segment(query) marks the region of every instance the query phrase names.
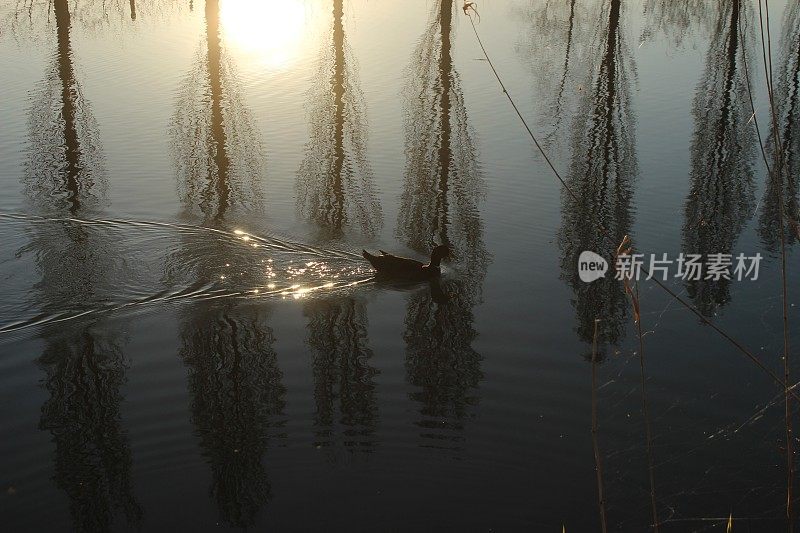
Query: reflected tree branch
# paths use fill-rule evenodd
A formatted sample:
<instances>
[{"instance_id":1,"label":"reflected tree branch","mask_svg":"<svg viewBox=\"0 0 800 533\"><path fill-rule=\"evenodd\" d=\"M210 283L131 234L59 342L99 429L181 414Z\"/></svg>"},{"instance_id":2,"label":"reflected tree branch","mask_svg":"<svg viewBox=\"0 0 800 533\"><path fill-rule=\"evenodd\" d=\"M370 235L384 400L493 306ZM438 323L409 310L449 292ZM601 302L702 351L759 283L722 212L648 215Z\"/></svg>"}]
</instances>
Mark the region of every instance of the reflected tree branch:
<instances>
[{"instance_id":1,"label":"reflected tree branch","mask_svg":"<svg viewBox=\"0 0 800 533\"><path fill-rule=\"evenodd\" d=\"M582 38L596 23L591 16L591 7L589 3L570 0L566 2L551 0L543 1L531 0L527 6L514 9L515 16L523 23L523 33L515 49L531 69L536 87L536 101L552 126L549 133L544 137L544 142L548 144L555 141L560 132L562 123L568 122L570 114L568 110L574 107L582 89L581 73L588 69L586 48Z\"/></svg>"},{"instance_id":2,"label":"reflected tree branch","mask_svg":"<svg viewBox=\"0 0 800 533\"><path fill-rule=\"evenodd\" d=\"M330 43L323 49L317 75L309 94L310 138L305 148L305 155L297 174L298 211L321 229L323 238L341 238L347 227L357 227L364 235L375 235L382 227L382 213L373 182L373 173L366 156L366 125L363 96L359 87L354 59L346 38L343 16L343 0L333 0L333 20Z\"/></svg>"},{"instance_id":3,"label":"reflected tree branch","mask_svg":"<svg viewBox=\"0 0 800 533\"><path fill-rule=\"evenodd\" d=\"M127 435L122 426L120 408L127 367L122 347L126 339L109 323L101 319L90 322L77 322L68 327L48 327L40 334L45 347L38 361L45 373L44 385L50 396L42 407L40 429L50 432L54 446L54 483L68 496L73 529L80 531L109 531L120 511L131 525L140 525L142 511L133 495L131 475L132 461ZM34 97L30 117L30 147L23 180L29 198L39 214L66 217L87 216L99 203L105 184L96 126L77 80L71 41L72 15L67 0L53 0L51 5L55 21L56 51L42 88ZM83 311L100 295L110 294L113 280L127 275L104 230L72 222L64 222L55 226L35 225L32 230L30 243L17 254L32 252L41 279L35 286L35 300L44 315L57 315L67 310Z\"/></svg>"},{"instance_id":4,"label":"reflected tree branch","mask_svg":"<svg viewBox=\"0 0 800 533\"><path fill-rule=\"evenodd\" d=\"M310 301L304 307L304 313L309 321L307 342L313 353L314 396L316 405L315 424L316 446L331 447L338 438L349 451L371 451L375 445L374 434L379 417L374 376L379 373L370 363L373 354L368 342L366 306L363 302L349 296L336 297L332 296ZM342 438L336 435L337 426L342 428Z\"/></svg>"},{"instance_id":5,"label":"reflected tree branch","mask_svg":"<svg viewBox=\"0 0 800 533\"><path fill-rule=\"evenodd\" d=\"M243 305L210 303L197 305L185 315L181 322L181 356L188 368L191 418L197 432L201 449L211 467L212 483L209 491L226 523L234 527L248 527L254 525L258 511L271 500L272 492L269 477L263 465L263 457L267 449L270 429L282 427L286 390L282 383L282 373L278 367L274 334L267 322L268 315L261 305L257 308Z\"/></svg>"},{"instance_id":6,"label":"reflected tree branch","mask_svg":"<svg viewBox=\"0 0 800 533\"><path fill-rule=\"evenodd\" d=\"M597 341L600 346L618 343L624 335L627 304L623 286L610 275L590 283L584 283L578 278L577 264L580 253L586 250L598 253L614 249L630 231L633 215L632 201L633 187L638 171L634 129L635 121L630 102L630 88L634 65L621 28L622 6L620 0L609 0L600 4L598 16L601 24L591 46L591 52L598 66L584 85L589 88L585 93L573 123L573 145L572 160L567 182L580 201L563 194L563 210L560 240L562 277L573 289L577 324L576 331L583 342L591 345L594 335L595 319L600 318L597 329Z\"/></svg>"},{"instance_id":7,"label":"reflected tree branch","mask_svg":"<svg viewBox=\"0 0 800 533\"><path fill-rule=\"evenodd\" d=\"M690 191L686 201L683 234L683 252L697 254L730 253L746 222L752 217L754 208L753 159L755 155L755 131L747 123L750 116L744 77L740 72L739 18L745 16L745 3L735 0L720 5L707 56L705 72L697 88L692 111L696 123L691 149ZM687 281L687 291L700 311L707 316L730 301L730 280L701 280Z\"/></svg>"},{"instance_id":8,"label":"reflected tree branch","mask_svg":"<svg viewBox=\"0 0 800 533\"><path fill-rule=\"evenodd\" d=\"M788 245L795 244L799 238L800 226L795 225L800 219L800 207L798 174L800 174L800 134L798 130L800 119L800 4L793 2L787 6L783 21L783 29L775 90L776 113L779 121L780 133L778 137L781 141L784 160L784 171L778 180L771 178L767 180L759 222L759 232L767 249L773 252L778 252L780 244L780 213L776 187L782 191L786 217L785 238ZM776 149L774 135L768 135L768 152L774 153Z\"/></svg>"},{"instance_id":9,"label":"reflected tree branch","mask_svg":"<svg viewBox=\"0 0 800 533\"><path fill-rule=\"evenodd\" d=\"M460 78L453 61L452 48L454 1L442 0L434 3L426 29L413 53L404 88L406 160L403 191L398 219L398 237L410 248L426 256L435 244L448 245L456 262L457 277L419 291L409 298L405 323L406 369L409 382L419 389L411 397L420 403L420 425L430 447L458 448L463 419L470 416L479 399L477 388L482 376L480 368L482 357L471 347L475 336L473 308L480 303L482 286L489 260L483 241L483 227L478 206L483 194L483 182L468 120Z\"/></svg>"},{"instance_id":10,"label":"reflected tree branch","mask_svg":"<svg viewBox=\"0 0 800 533\"><path fill-rule=\"evenodd\" d=\"M52 324L41 332L44 349L37 362L45 373L44 386L50 396L42 407L39 427L51 434L54 445L54 483L68 496L73 529L80 531L110 531L114 525L117 513L121 513L129 525L139 527L142 517L142 511L133 493L132 472L132 455L120 411L123 398L121 391L128 365L122 349L127 340L114 323L103 318L90 321L75 320L67 327ZM112 292L116 280L130 274L118 260L107 230L72 222L55 225L37 225L32 228L32 238L25 251L33 253L41 279L36 286L36 300L44 315L57 315L69 309L77 313L90 309L93 301Z\"/></svg>"},{"instance_id":11,"label":"reflected tree branch","mask_svg":"<svg viewBox=\"0 0 800 533\"><path fill-rule=\"evenodd\" d=\"M119 336L109 330L109 325L102 322L43 334L46 346L38 362L46 373L45 386L50 396L42 407L40 428L50 432L55 446L55 483L69 497L72 526L76 531L110 531L116 513L121 511L129 524L138 525L142 517L142 511L133 495L131 474L132 460L127 435L121 426L120 405L122 401L120 390L125 381L126 366Z\"/></svg>"},{"instance_id":12,"label":"reflected tree branch","mask_svg":"<svg viewBox=\"0 0 800 533\"><path fill-rule=\"evenodd\" d=\"M419 402L421 419L416 423L422 431L421 435L431 442L425 446L450 449L458 449L462 440L463 420L473 417L480 398L478 387L483 377L481 369L482 356L471 346L478 334L474 328L473 299L473 290L465 280L450 280L437 287L421 290L409 299L405 322L406 370L409 382L419 389L410 395L413 400ZM443 299L434 298L435 291L447 296Z\"/></svg>"},{"instance_id":13,"label":"reflected tree branch","mask_svg":"<svg viewBox=\"0 0 800 533\"><path fill-rule=\"evenodd\" d=\"M28 156L24 174L24 183L28 194L38 205L38 209L59 210L68 209L72 216L98 205L106 186L102 157L96 123L76 77L71 40L71 14L67 0L53 0L52 4L55 22L56 38L56 51L53 63L46 74L44 83L34 96L30 114L30 126Z\"/></svg>"},{"instance_id":14,"label":"reflected tree branch","mask_svg":"<svg viewBox=\"0 0 800 533\"><path fill-rule=\"evenodd\" d=\"M697 30L702 31L704 35L712 32L714 27L719 4L702 0L684 0L676 2L669 0L644 0L643 11L645 22L641 37L641 41L651 41L659 35L665 35L673 46L680 46L687 37Z\"/></svg>"},{"instance_id":15,"label":"reflected tree branch","mask_svg":"<svg viewBox=\"0 0 800 533\"><path fill-rule=\"evenodd\" d=\"M219 0L207 0L205 7L206 29L205 43L197 56L195 65L184 80L179 93L177 108L172 118L170 129L173 153L176 165L179 192L188 212L199 209L207 223L220 223L231 208L256 209L261 207L263 198L260 184L264 174L264 158L261 139L244 102L233 64L226 56L219 24Z\"/></svg>"}]
</instances>

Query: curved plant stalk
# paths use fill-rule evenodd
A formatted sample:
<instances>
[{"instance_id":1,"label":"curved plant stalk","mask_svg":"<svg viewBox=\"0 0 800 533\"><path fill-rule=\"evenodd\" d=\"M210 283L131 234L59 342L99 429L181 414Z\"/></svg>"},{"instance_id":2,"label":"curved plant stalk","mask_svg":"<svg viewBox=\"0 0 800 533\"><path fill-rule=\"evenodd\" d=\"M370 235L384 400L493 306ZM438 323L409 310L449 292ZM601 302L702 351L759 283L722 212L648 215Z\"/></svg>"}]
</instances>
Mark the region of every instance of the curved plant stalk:
<instances>
[{"instance_id":1,"label":"curved plant stalk","mask_svg":"<svg viewBox=\"0 0 800 533\"><path fill-rule=\"evenodd\" d=\"M631 300L639 345L639 353L642 409L645 423L646 446L650 491L651 509L653 520L653 529L657 533L659 524L656 501L652 447L652 436L646 390L646 379L643 334L641 323L641 308L637 282L632 285L633 277L633 272L622 276L624 288ZM633 254L630 237L626 235L617 249L617 256L624 256Z\"/></svg>"}]
</instances>

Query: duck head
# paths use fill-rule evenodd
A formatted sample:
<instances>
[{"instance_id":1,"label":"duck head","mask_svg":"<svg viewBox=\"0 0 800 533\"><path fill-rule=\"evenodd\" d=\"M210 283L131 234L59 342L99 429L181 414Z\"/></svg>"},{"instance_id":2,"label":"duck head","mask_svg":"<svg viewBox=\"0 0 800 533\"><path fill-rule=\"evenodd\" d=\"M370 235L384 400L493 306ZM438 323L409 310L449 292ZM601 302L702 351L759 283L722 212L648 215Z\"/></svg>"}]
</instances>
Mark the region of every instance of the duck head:
<instances>
[{"instance_id":1,"label":"duck head","mask_svg":"<svg viewBox=\"0 0 800 533\"><path fill-rule=\"evenodd\" d=\"M431 254L431 259L430 264L435 267L439 267L442 259L449 258L450 256L450 250L448 246L444 245L437 245L433 250Z\"/></svg>"}]
</instances>

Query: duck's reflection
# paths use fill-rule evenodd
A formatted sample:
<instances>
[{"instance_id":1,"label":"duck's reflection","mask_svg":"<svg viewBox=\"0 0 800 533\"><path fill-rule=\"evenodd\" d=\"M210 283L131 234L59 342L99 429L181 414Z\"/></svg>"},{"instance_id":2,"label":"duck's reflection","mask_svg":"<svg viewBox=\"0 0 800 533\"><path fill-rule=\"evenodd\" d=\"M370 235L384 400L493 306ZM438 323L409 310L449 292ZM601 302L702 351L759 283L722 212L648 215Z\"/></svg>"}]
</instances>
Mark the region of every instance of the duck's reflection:
<instances>
[{"instance_id":1,"label":"duck's reflection","mask_svg":"<svg viewBox=\"0 0 800 533\"><path fill-rule=\"evenodd\" d=\"M755 129L747 123L751 116L741 56L742 52L739 27L741 18L745 16L745 2L735 0L720 4L707 56L705 70L696 91L693 107L695 128L691 149L690 191L686 201L683 234L683 252L689 254L730 254L734 243L740 234L745 224L753 214L754 204L753 179L753 158L755 154ZM708 279L690 280L686 282L687 291L700 311L708 316L730 300L729 281L723 278L718 280Z\"/></svg>"},{"instance_id":2,"label":"duck's reflection","mask_svg":"<svg viewBox=\"0 0 800 533\"><path fill-rule=\"evenodd\" d=\"M800 201L798 197L800 166L800 67L800 3L794 2L787 6L783 22L783 29L777 73L775 77L775 103L778 122L778 130L783 156L782 171L779 178L776 170L772 177L768 177L761 210L759 232L766 247L772 251L778 251L780 244L780 211L778 195L782 194L786 218L784 232L787 244L795 244L800 237L800 226L795 225L800 219ZM770 166L777 169L775 160L776 152L775 136L769 134L768 153L770 157Z\"/></svg>"},{"instance_id":3,"label":"duck's reflection","mask_svg":"<svg viewBox=\"0 0 800 533\"><path fill-rule=\"evenodd\" d=\"M131 452L121 419L120 409L126 366L123 350L126 340L118 325L106 319L74 321L65 325L45 328L40 335L45 347L38 361L45 373L44 385L50 396L42 407L40 428L51 433L54 446L54 482L68 496L73 529L81 531L109 531L117 514L122 513L131 525L139 524L142 512L133 495L131 477ZM95 124L75 74L71 41L72 15L68 0L54 0L51 4L56 35L56 53L41 88L33 99L28 159L23 179L32 209L39 214L66 217L84 217L93 213L102 203L104 188L102 161ZM19 254L32 253L41 279L35 287L35 301L43 314L56 316L66 310L76 313L88 310L89 303L111 293L116 277L124 277L126 273L113 248L113 238L106 230L72 222L34 225L31 230L31 241Z\"/></svg>"},{"instance_id":4,"label":"duck's reflection","mask_svg":"<svg viewBox=\"0 0 800 533\"><path fill-rule=\"evenodd\" d=\"M478 385L481 378L481 356L471 347L476 334L473 324L473 308L479 303L488 260L483 241L483 229L478 209L482 191L482 181L469 125L458 73L454 67L452 53L454 1L442 0L433 6L427 28L413 54L406 78L405 96L406 164L398 224L398 237L410 248L426 256L436 244L448 244L457 266L458 274L436 286L427 287L410 297L405 321L406 365L408 381L418 389L411 395L420 405L420 425L427 446L458 447L463 419L473 415L473 408L479 401Z\"/></svg>"},{"instance_id":5,"label":"duck's reflection","mask_svg":"<svg viewBox=\"0 0 800 533\"><path fill-rule=\"evenodd\" d=\"M269 312L261 305L209 303L197 305L181 322L181 356L189 369L189 385L191 418L197 432L201 449L211 467L212 475L210 495L216 502L223 520L233 527L247 527L254 524L258 511L271 499L271 485L262 461L267 448L270 432L279 432L282 425L285 389L273 346L275 339L268 321Z\"/></svg>"},{"instance_id":6,"label":"duck's reflection","mask_svg":"<svg viewBox=\"0 0 800 533\"><path fill-rule=\"evenodd\" d=\"M600 28L590 50L598 67L584 86L588 88L573 121L573 152L567 183L577 198L565 193L560 238L562 278L573 288L578 337L582 342L592 343L595 319L602 319L598 326L598 342L599 346L618 343L624 332L627 304L623 286L609 275L591 283L583 283L578 276L577 263L579 254L586 249L607 256L630 230L632 215L631 201L633 185L637 172L637 159L635 147L634 117L630 105L630 75L633 65L621 25L622 5L621 0L608 0L599 6Z\"/></svg>"},{"instance_id":7,"label":"duck's reflection","mask_svg":"<svg viewBox=\"0 0 800 533\"><path fill-rule=\"evenodd\" d=\"M194 67L187 76L180 89L177 107L172 119L170 130L180 192L186 209L191 213L199 209L207 223L219 223L232 207L251 209L261 206L262 196L260 186L264 169L262 143L242 97L233 64L225 55L219 20L219 0L207 0L205 4L206 36Z\"/></svg>"},{"instance_id":8,"label":"duck's reflection","mask_svg":"<svg viewBox=\"0 0 800 533\"><path fill-rule=\"evenodd\" d=\"M330 43L323 49L318 73L313 87L309 93L310 137L305 149L305 155L297 174L298 210L320 228L323 238L340 238L347 227L352 227L367 235L373 235L382 225L381 209L375 193L371 168L366 157L366 126L363 99L356 74L355 63L345 36L343 0L333 0L333 20Z\"/></svg>"}]
</instances>

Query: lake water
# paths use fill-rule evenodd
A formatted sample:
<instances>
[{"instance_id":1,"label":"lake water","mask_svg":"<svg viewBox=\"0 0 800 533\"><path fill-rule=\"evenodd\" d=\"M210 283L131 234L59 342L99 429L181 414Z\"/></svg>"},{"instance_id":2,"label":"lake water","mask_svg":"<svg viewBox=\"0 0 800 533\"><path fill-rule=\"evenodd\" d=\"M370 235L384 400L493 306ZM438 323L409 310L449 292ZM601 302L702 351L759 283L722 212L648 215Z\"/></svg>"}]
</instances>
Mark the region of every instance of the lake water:
<instances>
[{"instance_id":1,"label":"lake water","mask_svg":"<svg viewBox=\"0 0 800 533\"><path fill-rule=\"evenodd\" d=\"M534 145L493 75L460 2L336 0L85 0L23 0L0 5L0 438L0 520L5 531L82 530L325 530L592 531L600 528L592 426L592 344L597 339L597 437L609 529L646 532L653 522L651 491L661 531L724 530L730 514L736 530L779 531L785 527L787 463L782 388L768 373L650 280L639 282L648 418L643 413L639 338L629 297L611 275L589 284L579 280L577 256L586 249L609 256L627 233L639 253L762 254L758 279L685 281L672 273L664 284L752 352L768 371L784 376L778 190L783 188L787 216L797 219L800 154L800 3L771 2L769 18L776 115L786 163L785 184L767 178L758 132L770 163L775 155L756 1L482 0L471 13L489 57L530 128L571 190L568 194ZM423 258L441 242L453 250L439 283L376 283L361 248ZM787 223L790 346L799 347L797 236ZM800 353L792 347L794 377Z\"/></svg>"}]
</instances>

